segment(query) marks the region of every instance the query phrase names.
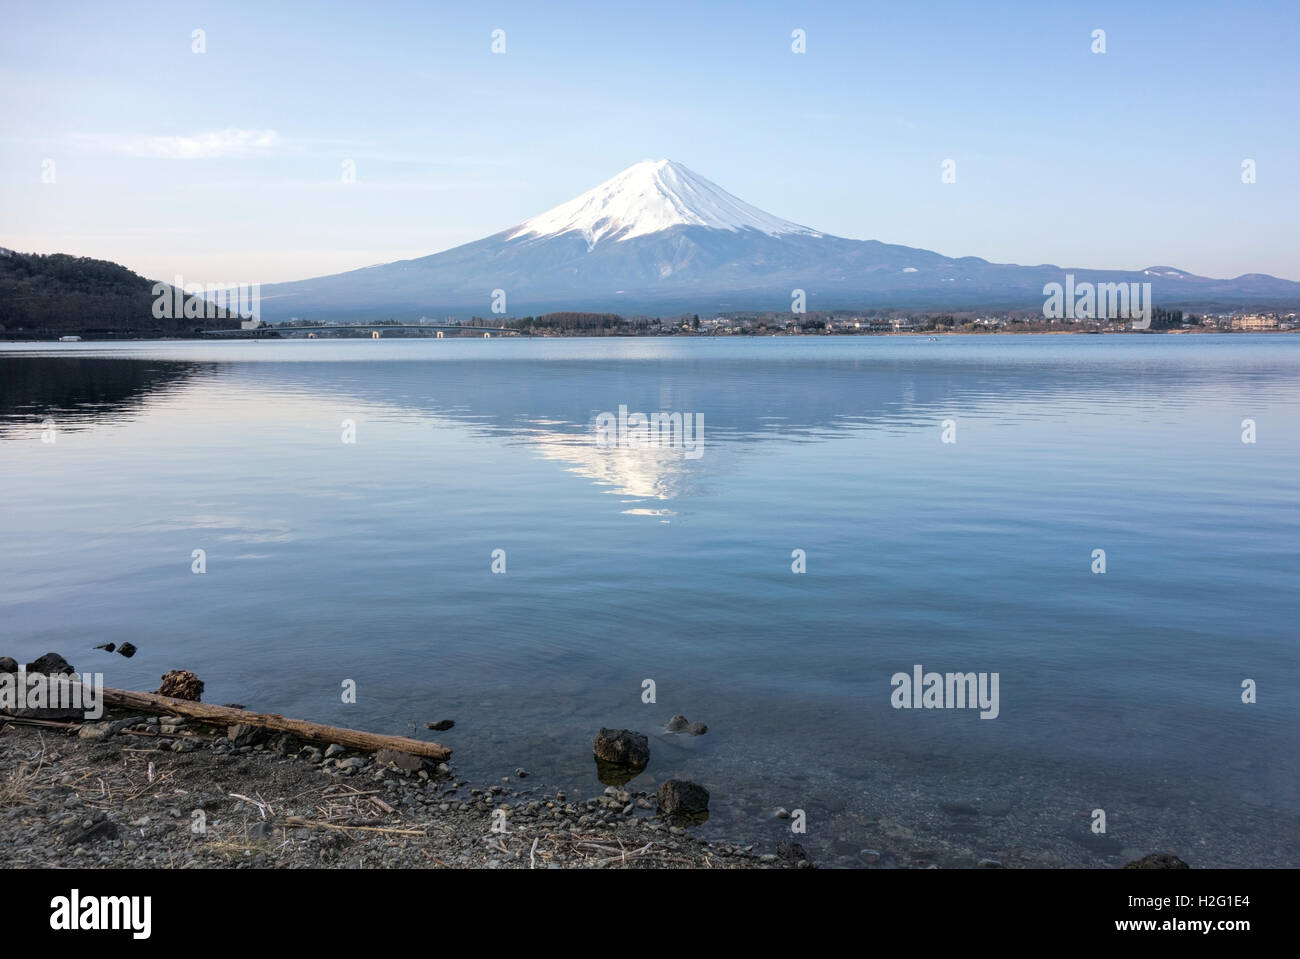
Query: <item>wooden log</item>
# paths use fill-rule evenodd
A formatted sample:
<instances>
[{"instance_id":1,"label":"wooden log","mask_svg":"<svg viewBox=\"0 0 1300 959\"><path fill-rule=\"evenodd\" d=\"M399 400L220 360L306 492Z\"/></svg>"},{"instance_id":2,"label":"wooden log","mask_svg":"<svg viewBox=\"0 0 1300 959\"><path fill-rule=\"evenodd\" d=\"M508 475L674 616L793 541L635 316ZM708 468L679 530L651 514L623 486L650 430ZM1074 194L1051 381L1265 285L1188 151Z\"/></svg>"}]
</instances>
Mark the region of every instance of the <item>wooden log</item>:
<instances>
[{"instance_id":1,"label":"wooden log","mask_svg":"<svg viewBox=\"0 0 1300 959\"><path fill-rule=\"evenodd\" d=\"M224 726L242 724L290 734L302 740L329 745L335 743L353 749L371 751L388 749L424 757L437 761L446 761L453 751L442 745L399 736L369 733L356 730L285 718L277 714L261 714L246 710L206 704L148 693L106 688L102 691L104 705L157 714L173 714Z\"/></svg>"},{"instance_id":2,"label":"wooden log","mask_svg":"<svg viewBox=\"0 0 1300 959\"><path fill-rule=\"evenodd\" d=\"M64 721L44 720L35 718L11 716L0 710L0 726L8 723L38 727L67 729L79 727L82 723L74 721Z\"/></svg>"}]
</instances>

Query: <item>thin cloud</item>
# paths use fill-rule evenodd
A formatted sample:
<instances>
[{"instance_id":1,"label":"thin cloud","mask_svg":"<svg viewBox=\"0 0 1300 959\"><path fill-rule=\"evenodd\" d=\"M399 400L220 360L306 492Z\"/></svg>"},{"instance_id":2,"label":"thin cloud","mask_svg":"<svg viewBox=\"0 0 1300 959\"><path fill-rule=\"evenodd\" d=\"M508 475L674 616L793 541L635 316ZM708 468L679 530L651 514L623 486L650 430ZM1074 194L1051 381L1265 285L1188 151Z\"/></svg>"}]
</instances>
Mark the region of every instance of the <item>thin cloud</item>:
<instances>
[{"instance_id":1,"label":"thin cloud","mask_svg":"<svg viewBox=\"0 0 1300 959\"><path fill-rule=\"evenodd\" d=\"M193 135L160 136L106 134L73 134L72 139L74 145L81 148L133 157L180 160L264 156L278 154L286 145L276 130L254 130L228 128L221 130L204 131Z\"/></svg>"}]
</instances>

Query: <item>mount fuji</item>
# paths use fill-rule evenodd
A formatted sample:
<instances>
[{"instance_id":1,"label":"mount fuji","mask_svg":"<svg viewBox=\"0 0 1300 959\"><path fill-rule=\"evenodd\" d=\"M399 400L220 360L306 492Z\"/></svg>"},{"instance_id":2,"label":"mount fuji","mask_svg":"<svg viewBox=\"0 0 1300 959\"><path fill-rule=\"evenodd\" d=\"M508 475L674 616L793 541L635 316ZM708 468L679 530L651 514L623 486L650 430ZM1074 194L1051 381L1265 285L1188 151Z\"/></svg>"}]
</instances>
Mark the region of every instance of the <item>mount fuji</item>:
<instances>
[{"instance_id":1,"label":"mount fuji","mask_svg":"<svg viewBox=\"0 0 1300 959\"><path fill-rule=\"evenodd\" d=\"M654 313L790 309L792 289L806 290L808 309L911 308L1031 308L1043 305L1043 284L1062 281L1067 268L992 263L976 257L954 258L917 248L836 237L761 211L673 160L639 162L583 194L502 232L440 253L311 279L263 286L262 318L273 323L295 316L317 320L414 319L422 315L491 315L493 291L504 290L509 317L564 309ZM1225 281L1203 277L1157 265L1137 272L1068 268L1079 282L1149 282L1157 306L1260 305L1300 305L1300 283L1252 273Z\"/></svg>"}]
</instances>

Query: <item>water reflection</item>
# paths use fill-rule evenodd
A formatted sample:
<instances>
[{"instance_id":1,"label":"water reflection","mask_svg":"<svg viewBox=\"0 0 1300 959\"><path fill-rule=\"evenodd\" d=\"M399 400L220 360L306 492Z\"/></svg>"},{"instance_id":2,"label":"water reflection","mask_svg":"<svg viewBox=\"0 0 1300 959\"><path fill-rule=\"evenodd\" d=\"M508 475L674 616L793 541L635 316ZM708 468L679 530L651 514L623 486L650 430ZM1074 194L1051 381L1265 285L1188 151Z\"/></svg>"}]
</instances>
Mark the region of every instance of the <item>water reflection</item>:
<instances>
[{"instance_id":1,"label":"water reflection","mask_svg":"<svg viewBox=\"0 0 1300 959\"><path fill-rule=\"evenodd\" d=\"M213 372L212 365L187 362L125 361L91 357L35 358L0 354L0 438L11 438L20 424L54 417L73 430L87 428L98 422L124 422L137 415L143 407L178 389L192 377Z\"/></svg>"},{"instance_id":2,"label":"water reflection","mask_svg":"<svg viewBox=\"0 0 1300 959\"><path fill-rule=\"evenodd\" d=\"M623 343L178 344L0 354L0 496L4 501L0 602L7 654L25 662L53 648L77 662L103 641L137 643L136 658L111 657L112 685L151 689L168 668L193 669L216 698L306 718L396 732L451 715L458 764L467 776L499 777L522 765L554 785L601 791L591 763L591 734L601 726L657 729L676 711L708 721L707 737L655 737L646 779L694 778L715 793L713 828L743 832L781 805L817 810L818 835L880 849L851 818L892 810L898 822L945 801L1012 795L1049 834L1032 838L1036 850L1060 847L1060 813L1130 789L1157 823L1172 802L1159 780L1192 785L1199 810L1268 809L1267 835L1289 836L1297 795L1295 596L1300 340L1040 339L989 342ZM889 705L891 674L919 662L930 668L999 671L1004 709L996 721L896 712ZM703 413L705 453L599 446L595 418L620 409ZM1233 846L1241 815L1222 834L1198 830L1226 864L1248 859ZM1245 674L1273 693L1243 710L1235 688ZM354 707L339 704L338 677L356 677L367 693ZM38 440L46 416L77 434L51 448ZM1112 573L1091 575L1089 551L1106 547ZM1241 417L1258 419L1260 444L1239 442ZM643 678L660 681L660 706L640 702ZM941 420L959 421L959 444L940 445ZM808 575L791 575L792 547L807 548ZM505 577L488 571L496 546L510 554ZM207 574L191 575L191 550L207 549ZM339 442L343 419L358 423L357 445ZM1280 845L1268 863L1298 861Z\"/></svg>"},{"instance_id":3,"label":"water reflection","mask_svg":"<svg viewBox=\"0 0 1300 959\"><path fill-rule=\"evenodd\" d=\"M387 415L424 417L509 444L526 445L536 455L632 501L625 513L671 517L670 502L689 494L724 462L734 467L767 443L817 442L859 430L906 431L931 428L950 415L1028 422L1051 410L1086 408L1126 415L1158 403L1177 404L1247 380L1261 401L1286 395L1297 371L1288 353L1271 359L1254 351L1245 370L1240 354L1226 345L1217 359L1206 349L1192 361L1166 362L1156 351L1119 351L1025 356L1013 350L944 355L913 341L864 357L859 343L844 357L830 359L802 353L703 360L688 354L623 362L601 357L528 363L467 355L455 362L420 357L427 344L402 344L411 351L402 362L357 360L366 350L353 346L320 363L299 344L267 344L246 362L203 360L213 349L195 344L193 361L123 355L0 354L0 439L32 438L18 428L54 417L62 428L76 430L133 419L145 407L189 386L204 389L223 376L230 389L261 397L266 417L283 414L282 399L301 406L361 404ZM692 457L675 448L596 444L595 418L622 405L646 412L703 413L710 456Z\"/></svg>"}]
</instances>

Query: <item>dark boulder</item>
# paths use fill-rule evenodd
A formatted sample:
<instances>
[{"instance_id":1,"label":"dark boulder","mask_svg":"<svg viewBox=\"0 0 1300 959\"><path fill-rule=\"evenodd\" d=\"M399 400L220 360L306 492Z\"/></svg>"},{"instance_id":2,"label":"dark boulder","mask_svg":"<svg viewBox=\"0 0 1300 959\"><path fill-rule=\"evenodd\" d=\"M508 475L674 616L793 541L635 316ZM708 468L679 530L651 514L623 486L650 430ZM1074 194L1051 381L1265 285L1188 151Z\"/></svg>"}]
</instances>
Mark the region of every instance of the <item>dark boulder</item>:
<instances>
[{"instance_id":1,"label":"dark boulder","mask_svg":"<svg viewBox=\"0 0 1300 959\"><path fill-rule=\"evenodd\" d=\"M0 674L9 674L16 673L18 669L18 664L14 659L7 657L0 657Z\"/></svg>"},{"instance_id":2,"label":"dark boulder","mask_svg":"<svg viewBox=\"0 0 1300 959\"><path fill-rule=\"evenodd\" d=\"M17 717L61 721L82 720L86 718L84 712L74 708L65 708L53 705L41 707L29 705L22 708L4 709L0 712ZM25 669L28 675L37 674L47 676L76 676L75 668L57 653L47 653L30 663L26 664ZM35 701L29 692L25 701L30 704ZM54 703L55 699L47 697L46 702ZM55 691L51 688L48 693L53 697Z\"/></svg>"},{"instance_id":3,"label":"dark boulder","mask_svg":"<svg viewBox=\"0 0 1300 959\"><path fill-rule=\"evenodd\" d=\"M261 741L264 735L264 731L258 727L245 724L235 724L227 727L227 738L235 747L250 746Z\"/></svg>"},{"instance_id":4,"label":"dark boulder","mask_svg":"<svg viewBox=\"0 0 1300 959\"><path fill-rule=\"evenodd\" d=\"M778 843L776 854L778 858L784 861L795 862L809 859L806 851L802 845L796 842L790 841L783 841Z\"/></svg>"},{"instance_id":5,"label":"dark boulder","mask_svg":"<svg viewBox=\"0 0 1300 959\"><path fill-rule=\"evenodd\" d=\"M665 782L659 787L656 795L660 812L667 817L692 816L708 812L709 792L703 787L690 781L673 779Z\"/></svg>"},{"instance_id":6,"label":"dark boulder","mask_svg":"<svg viewBox=\"0 0 1300 959\"><path fill-rule=\"evenodd\" d=\"M43 655L25 666L28 673L37 673L45 675L71 675L75 673L75 669L60 654L50 652Z\"/></svg>"},{"instance_id":7,"label":"dark boulder","mask_svg":"<svg viewBox=\"0 0 1300 959\"><path fill-rule=\"evenodd\" d=\"M623 766L644 767L649 762L649 747L647 735L625 729L615 730L602 727L598 732L593 747L596 758L608 763Z\"/></svg>"},{"instance_id":8,"label":"dark boulder","mask_svg":"<svg viewBox=\"0 0 1300 959\"><path fill-rule=\"evenodd\" d=\"M1187 863L1175 856L1166 854L1154 853L1142 858L1125 864L1124 869L1189 869L1190 867Z\"/></svg>"},{"instance_id":9,"label":"dark boulder","mask_svg":"<svg viewBox=\"0 0 1300 959\"><path fill-rule=\"evenodd\" d=\"M420 756L395 750L384 749L378 751L375 755L376 762L380 764L386 764L408 773L417 773L425 767L425 762Z\"/></svg>"}]
</instances>

